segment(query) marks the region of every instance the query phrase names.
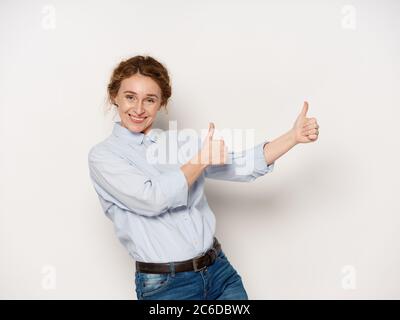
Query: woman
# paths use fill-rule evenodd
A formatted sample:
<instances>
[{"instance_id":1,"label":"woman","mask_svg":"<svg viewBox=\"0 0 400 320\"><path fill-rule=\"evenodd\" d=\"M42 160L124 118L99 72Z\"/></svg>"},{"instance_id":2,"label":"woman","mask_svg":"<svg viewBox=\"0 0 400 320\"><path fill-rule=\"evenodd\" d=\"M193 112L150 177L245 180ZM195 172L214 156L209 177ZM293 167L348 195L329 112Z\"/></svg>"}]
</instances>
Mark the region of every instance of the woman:
<instances>
[{"instance_id":1,"label":"woman","mask_svg":"<svg viewBox=\"0 0 400 320\"><path fill-rule=\"evenodd\" d=\"M136 263L135 280L137 299L204 299L208 300L223 299L249 299L240 276L227 258L215 236L215 216L208 205L204 192L204 179L209 178L242 182L251 181L273 170L274 161L296 144L316 141L318 134L318 126L315 118L306 118L307 102L291 130L271 142L266 140L243 152L227 152L223 140L213 140L214 126L211 122L208 134L201 145L185 163L153 163L149 161L148 150L155 146L166 146L166 140L162 140L150 129L160 109L166 106L172 93L167 68L150 56L135 56L119 64L113 72L108 87L109 100L117 108L120 120L115 122L112 133L108 138L92 147L88 156L90 176L106 216L113 221L116 234ZM252 169L239 174L237 169L243 159L252 159Z\"/></svg>"}]
</instances>

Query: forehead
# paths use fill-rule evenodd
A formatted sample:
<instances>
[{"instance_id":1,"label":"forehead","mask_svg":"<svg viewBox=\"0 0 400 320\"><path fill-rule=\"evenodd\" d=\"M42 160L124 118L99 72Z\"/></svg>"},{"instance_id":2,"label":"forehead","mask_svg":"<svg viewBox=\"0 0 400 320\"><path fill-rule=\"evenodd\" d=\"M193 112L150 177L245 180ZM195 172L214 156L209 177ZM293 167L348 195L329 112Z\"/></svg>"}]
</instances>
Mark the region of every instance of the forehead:
<instances>
[{"instance_id":1,"label":"forehead","mask_svg":"<svg viewBox=\"0 0 400 320\"><path fill-rule=\"evenodd\" d=\"M161 90L157 83L150 77L141 75L142 74L136 74L126 79L125 79L121 82L121 86L120 88L121 92L128 91L132 91L138 94L153 94L160 95L161 91Z\"/></svg>"}]
</instances>

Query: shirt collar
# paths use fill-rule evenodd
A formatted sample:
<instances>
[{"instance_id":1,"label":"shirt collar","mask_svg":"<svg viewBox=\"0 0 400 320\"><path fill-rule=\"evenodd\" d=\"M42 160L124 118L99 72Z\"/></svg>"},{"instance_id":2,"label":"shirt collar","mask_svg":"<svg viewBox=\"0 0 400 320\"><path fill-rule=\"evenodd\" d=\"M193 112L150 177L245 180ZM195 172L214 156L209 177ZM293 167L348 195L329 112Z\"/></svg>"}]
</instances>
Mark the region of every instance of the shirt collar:
<instances>
[{"instance_id":1,"label":"shirt collar","mask_svg":"<svg viewBox=\"0 0 400 320\"><path fill-rule=\"evenodd\" d=\"M149 134L145 134L141 132L133 132L121 125L121 121L115 121L112 133L115 136L136 144L143 144L143 141L145 136L149 138L152 142L156 142L157 140L157 136L154 131L156 130L150 130Z\"/></svg>"}]
</instances>

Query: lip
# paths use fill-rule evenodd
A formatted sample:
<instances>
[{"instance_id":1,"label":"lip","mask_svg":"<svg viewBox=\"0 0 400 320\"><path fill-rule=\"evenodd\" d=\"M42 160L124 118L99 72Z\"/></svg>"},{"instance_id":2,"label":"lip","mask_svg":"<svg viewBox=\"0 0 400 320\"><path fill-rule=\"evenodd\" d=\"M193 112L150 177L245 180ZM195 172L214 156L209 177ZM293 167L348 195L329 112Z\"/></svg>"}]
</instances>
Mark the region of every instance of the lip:
<instances>
[{"instance_id":1,"label":"lip","mask_svg":"<svg viewBox=\"0 0 400 320\"><path fill-rule=\"evenodd\" d=\"M135 123L139 124L144 122L144 120L148 117L135 117L129 114L128 115L129 117L132 122Z\"/></svg>"}]
</instances>

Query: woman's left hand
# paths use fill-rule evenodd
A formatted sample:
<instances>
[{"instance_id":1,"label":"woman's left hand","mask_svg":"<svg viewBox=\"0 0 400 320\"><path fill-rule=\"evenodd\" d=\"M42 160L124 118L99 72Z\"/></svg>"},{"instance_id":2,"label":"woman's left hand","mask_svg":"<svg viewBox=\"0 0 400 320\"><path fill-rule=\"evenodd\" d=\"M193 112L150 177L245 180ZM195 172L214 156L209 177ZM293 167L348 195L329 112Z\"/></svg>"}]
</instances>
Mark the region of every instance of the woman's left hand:
<instances>
[{"instance_id":1,"label":"woman's left hand","mask_svg":"<svg viewBox=\"0 0 400 320\"><path fill-rule=\"evenodd\" d=\"M296 143L307 143L316 141L318 139L319 131L319 126L317 122L316 118L307 118L306 116L308 109L308 103L309 102L305 101L301 112L297 118L294 125L292 129L293 136Z\"/></svg>"}]
</instances>

